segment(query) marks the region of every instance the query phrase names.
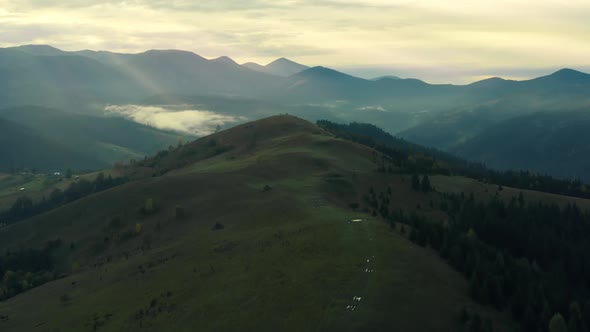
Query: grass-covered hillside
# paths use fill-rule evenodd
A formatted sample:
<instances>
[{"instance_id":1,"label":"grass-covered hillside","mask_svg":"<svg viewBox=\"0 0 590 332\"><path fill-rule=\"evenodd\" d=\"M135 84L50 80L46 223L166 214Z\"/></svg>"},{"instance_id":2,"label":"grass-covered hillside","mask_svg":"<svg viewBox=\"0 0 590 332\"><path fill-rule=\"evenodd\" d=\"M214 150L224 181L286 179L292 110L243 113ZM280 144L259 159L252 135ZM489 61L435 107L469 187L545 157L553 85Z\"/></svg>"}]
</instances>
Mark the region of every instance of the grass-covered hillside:
<instances>
[{"instance_id":1,"label":"grass-covered hillside","mask_svg":"<svg viewBox=\"0 0 590 332\"><path fill-rule=\"evenodd\" d=\"M338 138L312 124L290 116L277 116L232 128L126 167L130 182L74 201L51 211L0 229L0 251L12 253L2 258L4 274L9 273L2 285L6 299L0 302L0 329L8 331L30 330L49 331L247 331L340 331L344 330L457 331L469 325L484 329L493 324L495 331L510 331L515 325L509 315L471 300L468 281L441 259L435 251L409 241L410 226L398 224L393 228L370 209L363 198L370 190L389 192L392 208L441 220L446 216L438 207L443 198L442 193L415 191L409 174L376 172L380 158L374 149Z\"/></svg>"}]
</instances>

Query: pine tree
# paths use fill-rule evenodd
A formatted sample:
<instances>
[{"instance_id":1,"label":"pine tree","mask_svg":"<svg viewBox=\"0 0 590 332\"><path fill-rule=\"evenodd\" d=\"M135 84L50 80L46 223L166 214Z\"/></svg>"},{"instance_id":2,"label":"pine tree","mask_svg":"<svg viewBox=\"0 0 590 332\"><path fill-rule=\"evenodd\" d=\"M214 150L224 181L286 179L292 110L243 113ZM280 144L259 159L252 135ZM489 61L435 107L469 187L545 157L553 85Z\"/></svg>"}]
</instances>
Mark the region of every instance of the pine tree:
<instances>
[{"instance_id":1,"label":"pine tree","mask_svg":"<svg viewBox=\"0 0 590 332\"><path fill-rule=\"evenodd\" d=\"M533 308L529 305L528 305L525 311L523 322L523 331L537 332L538 328L538 318L535 313Z\"/></svg>"},{"instance_id":2,"label":"pine tree","mask_svg":"<svg viewBox=\"0 0 590 332\"><path fill-rule=\"evenodd\" d=\"M420 180L418 175L417 174L413 174L412 177L412 188L417 191L420 190Z\"/></svg>"},{"instance_id":3,"label":"pine tree","mask_svg":"<svg viewBox=\"0 0 590 332\"><path fill-rule=\"evenodd\" d=\"M417 240L417 232L415 228L416 227L412 227L411 231L410 232L410 238L409 236L410 241L414 242L414 244Z\"/></svg>"},{"instance_id":4,"label":"pine tree","mask_svg":"<svg viewBox=\"0 0 590 332\"><path fill-rule=\"evenodd\" d=\"M518 201L520 205L520 207L524 207L525 201L524 196L522 192L519 193Z\"/></svg>"},{"instance_id":5,"label":"pine tree","mask_svg":"<svg viewBox=\"0 0 590 332\"><path fill-rule=\"evenodd\" d=\"M428 175L424 175L422 179L421 186L421 190L424 192L428 192L432 190Z\"/></svg>"},{"instance_id":6,"label":"pine tree","mask_svg":"<svg viewBox=\"0 0 590 332\"><path fill-rule=\"evenodd\" d=\"M578 302L574 302L570 304L570 311L568 327L568 331L571 332L575 332L582 331L582 315L580 306Z\"/></svg>"},{"instance_id":7,"label":"pine tree","mask_svg":"<svg viewBox=\"0 0 590 332\"><path fill-rule=\"evenodd\" d=\"M396 223L393 217L392 216L389 220L390 227L391 227L394 231L396 227Z\"/></svg>"},{"instance_id":8,"label":"pine tree","mask_svg":"<svg viewBox=\"0 0 590 332\"><path fill-rule=\"evenodd\" d=\"M542 312L541 313L540 322L541 326L548 326L551 318L551 313L548 302L545 300L543 304Z\"/></svg>"},{"instance_id":9,"label":"pine tree","mask_svg":"<svg viewBox=\"0 0 590 332\"><path fill-rule=\"evenodd\" d=\"M479 302L481 301L481 289L480 291L481 283L479 277L476 271L474 271L471 278L469 288L470 293L472 298Z\"/></svg>"},{"instance_id":10,"label":"pine tree","mask_svg":"<svg viewBox=\"0 0 590 332\"><path fill-rule=\"evenodd\" d=\"M568 329L565 320L561 314L560 313L556 313L551 319L549 323L548 330L550 332L568 332Z\"/></svg>"},{"instance_id":11,"label":"pine tree","mask_svg":"<svg viewBox=\"0 0 590 332\"><path fill-rule=\"evenodd\" d=\"M175 208L175 218L178 219L182 219L185 215L185 211L183 207L179 205L178 204Z\"/></svg>"}]
</instances>

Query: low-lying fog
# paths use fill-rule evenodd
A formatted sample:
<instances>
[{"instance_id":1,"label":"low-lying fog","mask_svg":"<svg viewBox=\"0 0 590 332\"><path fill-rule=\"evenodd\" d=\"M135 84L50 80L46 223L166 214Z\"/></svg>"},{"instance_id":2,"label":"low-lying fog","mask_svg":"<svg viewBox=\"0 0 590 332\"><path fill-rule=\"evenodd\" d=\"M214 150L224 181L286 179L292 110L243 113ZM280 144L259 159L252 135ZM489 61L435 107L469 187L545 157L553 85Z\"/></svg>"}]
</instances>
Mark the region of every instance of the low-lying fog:
<instances>
[{"instance_id":1,"label":"low-lying fog","mask_svg":"<svg viewBox=\"0 0 590 332\"><path fill-rule=\"evenodd\" d=\"M220 114L206 110L191 109L191 105L183 106L155 106L133 105L108 105L103 109L107 114L121 116L142 124L165 130L171 130L198 136L202 136L207 135L215 131L218 126L222 127L226 124L230 124L248 120L243 117Z\"/></svg>"}]
</instances>

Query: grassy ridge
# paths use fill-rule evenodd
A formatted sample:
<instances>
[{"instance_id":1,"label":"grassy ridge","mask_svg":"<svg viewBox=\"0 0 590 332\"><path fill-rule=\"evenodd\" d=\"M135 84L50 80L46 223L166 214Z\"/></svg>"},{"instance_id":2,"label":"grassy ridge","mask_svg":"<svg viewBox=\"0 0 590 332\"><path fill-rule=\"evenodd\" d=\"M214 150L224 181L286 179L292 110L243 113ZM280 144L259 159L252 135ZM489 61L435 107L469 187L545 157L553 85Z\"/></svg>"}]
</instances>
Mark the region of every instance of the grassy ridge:
<instances>
[{"instance_id":1,"label":"grassy ridge","mask_svg":"<svg viewBox=\"0 0 590 332\"><path fill-rule=\"evenodd\" d=\"M211 139L234 148L161 176L144 178L85 198L58 209L0 230L1 250L23 246L39 247L58 236L64 245L56 251L57 270L66 276L0 303L0 327L7 330L30 330L34 327L42 331L199 330L222 331L247 330L332 331L352 330L455 331L460 327L459 314L464 307L471 308L492 319L498 331L508 330L511 322L503 315L477 305L469 299L466 281L429 250L414 245L380 220L348 208L349 203L359 200L369 186L391 184L399 205L413 210L417 203L437 198L435 193L413 193L409 180L398 174L376 174L371 149L336 138L301 120L285 116L270 118L213 135L147 162L141 169L174 164L175 159L194 148L208 146ZM148 197L155 201L156 209L151 215L138 212ZM184 217L176 218L177 205L185 210ZM222 230L212 231L215 222L224 225ZM424 205L423 213L436 213ZM356 295L362 298L360 302L352 300ZM364 222L350 222L358 217ZM355 311L346 308L356 304Z\"/></svg>"},{"instance_id":2,"label":"grassy ridge","mask_svg":"<svg viewBox=\"0 0 590 332\"><path fill-rule=\"evenodd\" d=\"M201 213L190 220L162 223L160 232L154 231L152 221L144 221L145 232L152 237L154 249L132 253L129 259L115 257L113 262L93 267L92 262L80 262L87 267L78 273L7 301L0 311L11 318L5 326L14 328L34 322L48 328L59 326L81 327L94 324L94 318L112 314L101 330L110 331L140 329L190 331L197 325L204 330L356 330L366 328L399 328L406 331L445 330L457 324L456 318L462 306L473 306L467 295L467 285L460 277L434 255L413 245L398 234L390 232L385 224L375 219L354 223L348 222L359 215L329 205L316 196L318 185L301 181L302 187L291 181L277 184L271 192L263 193L252 188L234 187L241 194L250 193L251 199L229 204L234 212L216 216L206 209L190 208L190 214ZM138 312L150 307L154 299L165 307L164 312L137 319ZM45 304L49 309L30 314L25 308ZM209 228L214 221L225 225L225 230L214 232ZM351 300L354 295L364 298L358 304ZM359 306L354 312L345 310L348 305ZM207 199L196 206L210 206ZM422 314L431 318L426 322L420 320ZM196 176L195 182L203 182L203 176ZM363 272L368 267L375 269L373 273ZM374 260L374 265L367 264L366 259ZM170 291L172 296L161 297ZM65 294L68 301L60 301Z\"/></svg>"}]
</instances>

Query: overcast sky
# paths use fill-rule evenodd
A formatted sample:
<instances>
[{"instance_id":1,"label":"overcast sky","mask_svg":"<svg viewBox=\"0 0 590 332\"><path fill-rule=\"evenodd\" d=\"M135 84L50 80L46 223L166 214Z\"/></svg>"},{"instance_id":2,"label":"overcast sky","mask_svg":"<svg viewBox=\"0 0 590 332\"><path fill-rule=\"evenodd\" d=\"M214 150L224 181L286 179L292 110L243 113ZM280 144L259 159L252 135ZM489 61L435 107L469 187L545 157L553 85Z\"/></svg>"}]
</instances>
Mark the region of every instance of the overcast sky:
<instances>
[{"instance_id":1,"label":"overcast sky","mask_svg":"<svg viewBox=\"0 0 590 332\"><path fill-rule=\"evenodd\" d=\"M0 0L0 47L27 44L49 44L65 50L91 49L124 52L140 52L149 49L185 49L209 58L227 55L239 62L253 61L265 64L279 57L286 57L308 65L324 65L366 77L385 75L421 78L431 82L463 83L491 76L499 76L518 79L541 75L565 67L590 71L590 0L364 0L219 0L173 1L161 0L99 1L79 0Z\"/></svg>"}]
</instances>

